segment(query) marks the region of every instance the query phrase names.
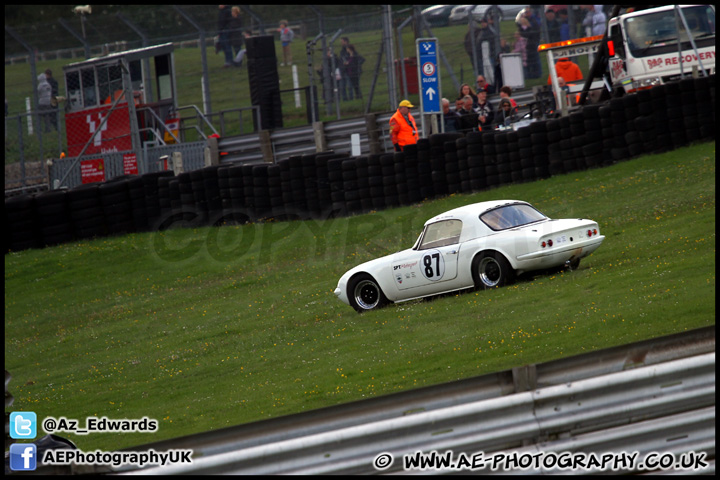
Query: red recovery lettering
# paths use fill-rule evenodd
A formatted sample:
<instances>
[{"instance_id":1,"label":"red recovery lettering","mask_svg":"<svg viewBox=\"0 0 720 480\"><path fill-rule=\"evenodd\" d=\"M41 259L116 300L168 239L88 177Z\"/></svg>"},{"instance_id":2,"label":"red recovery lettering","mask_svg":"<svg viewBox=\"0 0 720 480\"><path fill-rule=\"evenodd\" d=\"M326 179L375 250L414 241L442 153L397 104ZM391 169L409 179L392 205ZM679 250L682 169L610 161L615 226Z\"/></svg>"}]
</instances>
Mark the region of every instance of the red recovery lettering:
<instances>
[{"instance_id":1,"label":"red recovery lettering","mask_svg":"<svg viewBox=\"0 0 720 480\"><path fill-rule=\"evenodd\" d=\"M709 51L707 52L702 52L699 56L700 60L706 60L715 59L715 51ZM687 54L682 57L682 62L685 63L697 62L698 56L694 54ZM669 58L665 58L665 65L678 65L679 61L677 56ZM656 65L652 65L650 59L648 62L649 69Z\"/></svg>"}]
</instances>

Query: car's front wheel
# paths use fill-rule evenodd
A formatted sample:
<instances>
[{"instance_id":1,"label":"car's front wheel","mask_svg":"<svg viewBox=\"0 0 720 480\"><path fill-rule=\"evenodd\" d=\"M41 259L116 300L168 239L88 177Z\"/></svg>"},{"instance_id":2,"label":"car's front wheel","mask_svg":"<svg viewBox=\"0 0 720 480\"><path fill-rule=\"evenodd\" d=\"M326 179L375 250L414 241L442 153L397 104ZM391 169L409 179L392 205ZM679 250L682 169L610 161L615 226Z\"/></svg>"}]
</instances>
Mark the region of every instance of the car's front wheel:
<instances>
[{"instance_id":1,"label":"car's front wheel","mask_svg":"<svg viewBox=\"0 0 720 480\"><path fill-rule=\"evenodd\" d=\"M348 296L351 306L360 313L379 308L389 303L376 280L370 274L361 274L352 278L348 286Z\"/></svg>"},{"instance_id":2,"label":"car's front wheel","mask_svg":"<svg viewBox=\"0 0 720 480\"><path fill-rule=\"evenodd\" d=\"M478 255L473 262L473 276L476 287L486 289L504 286L512 282L514 278L515 273L512 267L502 254L495 252L488 252Z\"/></svg>"}]
</instances>

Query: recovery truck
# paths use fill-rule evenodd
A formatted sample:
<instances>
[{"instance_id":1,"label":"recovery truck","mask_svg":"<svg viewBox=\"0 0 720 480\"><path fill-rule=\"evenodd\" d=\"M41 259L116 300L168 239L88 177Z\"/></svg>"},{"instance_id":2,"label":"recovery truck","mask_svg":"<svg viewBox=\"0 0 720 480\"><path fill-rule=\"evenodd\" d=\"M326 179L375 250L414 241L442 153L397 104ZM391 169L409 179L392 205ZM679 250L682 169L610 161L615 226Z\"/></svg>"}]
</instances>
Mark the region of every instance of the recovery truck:
<instances>
[{"instance_id":1,"label":"recovery truck","mask_svg":"<svg viewBox=\"0 0 720 480\"><path fill-rule=\"evenodd\" d=\"M558 86L554 73L554 59L573 51L582 53L583 49L594 55L591 68L577 97L571 96L571 102L581 105L633 93L639 90L679 80L688 75L715 75L715 5L689 5L641 6L614 5L605 35L540 46L539 51L547 51L550 72L552 77L552 94L557 99L567 98ZM567 108L562 108L563 115L567 113Z\"/></svg>"},{"instance_id":2,"label":"recovery truck","mask_svg":"<svg viewBox=\"0 0 720 480\"><path fill-rule=\"evenodd\" d=\"M700 74L711 75L715 73L715 5L669 5L626 13L610 19L608 24L606 45L607 49L609 78L615 94L633 93L641 89L678 80L686 75L692 74L694 67Z\"/></svg>"}]
</instances>

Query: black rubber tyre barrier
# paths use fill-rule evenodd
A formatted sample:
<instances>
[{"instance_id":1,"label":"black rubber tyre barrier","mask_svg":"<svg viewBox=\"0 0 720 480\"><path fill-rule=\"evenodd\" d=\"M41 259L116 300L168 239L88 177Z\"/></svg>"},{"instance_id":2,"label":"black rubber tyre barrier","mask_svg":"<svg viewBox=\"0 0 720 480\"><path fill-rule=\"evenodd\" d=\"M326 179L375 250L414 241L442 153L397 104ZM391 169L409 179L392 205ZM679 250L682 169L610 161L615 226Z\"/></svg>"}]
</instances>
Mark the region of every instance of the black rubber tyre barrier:
<instances>
[{"instance_id":1,"label":"black rubber tyre barrier","mask_svg":"<svg viewBox=\"0 0 720 480\"><path fill-rule=\"evenodd\" d=\"M40 248L43 244L37 228L34 196L24 194L18 196L7 198L5 202L6 238L6 251L19 251L31 248Z\"/></svg>"}]
</instances>

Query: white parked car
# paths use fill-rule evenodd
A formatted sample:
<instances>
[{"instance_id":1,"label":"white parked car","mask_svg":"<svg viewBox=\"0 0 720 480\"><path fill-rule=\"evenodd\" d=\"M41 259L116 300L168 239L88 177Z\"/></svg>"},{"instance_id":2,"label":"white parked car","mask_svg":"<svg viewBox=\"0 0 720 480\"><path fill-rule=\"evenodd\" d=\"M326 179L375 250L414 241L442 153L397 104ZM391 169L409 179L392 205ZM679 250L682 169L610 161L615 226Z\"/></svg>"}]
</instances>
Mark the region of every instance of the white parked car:
<instances>
[{"instance_id":1,"label":"white parked car","mask_svg":"<svg viewBox=\"0 0 720 480\"><path fill-rule=\"evenodd\" d=\"M514 19L519 12L524 9L527 5L476 5L473 10L473 5L457 5L451 12L449 19L450 23L456 24L459 23L467 23L470 10L472 10L473 17L477 22L484 17L491 11L499 21Z\"/></svg>"},{"instance_id":2,"label":"white parked car","mask_svg":"<svg viewBox=\"0 0 720 480\"><path fill-rule=\"evenodd\" d=\"M340 279L334 292L339 299L361 312L378 308L392 302L399 302L469 288L491 288L503 286L523 272L567 266L572 269L578 268L581 259L593 253L605 240L596 222L588 219L550 219L526 202L514 200L500 200L473 204L454 209L434 217L427 221L421 234L412 248L361 264L345 273Z\"/></svg>"}]
</instances>

